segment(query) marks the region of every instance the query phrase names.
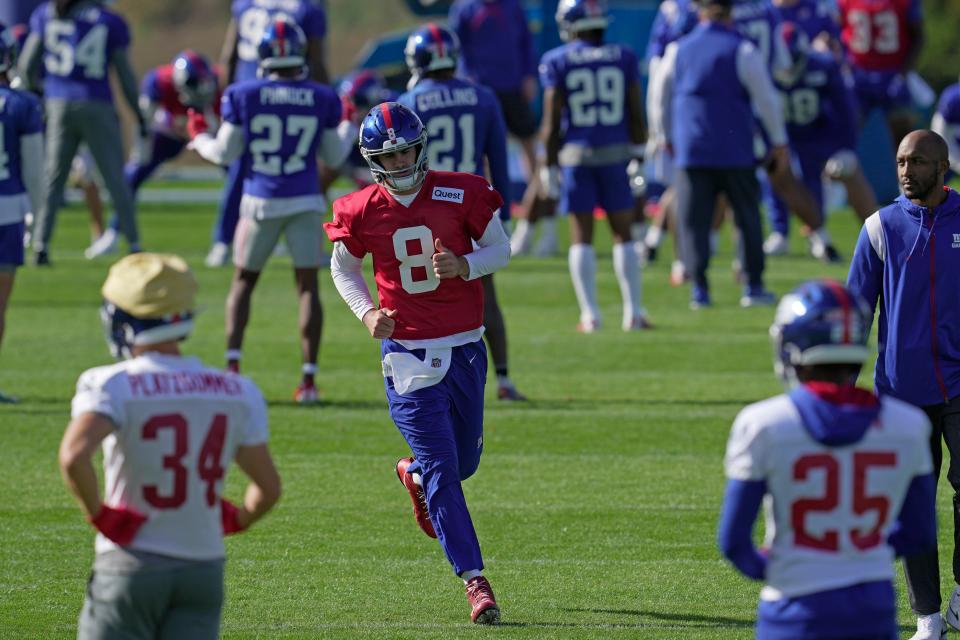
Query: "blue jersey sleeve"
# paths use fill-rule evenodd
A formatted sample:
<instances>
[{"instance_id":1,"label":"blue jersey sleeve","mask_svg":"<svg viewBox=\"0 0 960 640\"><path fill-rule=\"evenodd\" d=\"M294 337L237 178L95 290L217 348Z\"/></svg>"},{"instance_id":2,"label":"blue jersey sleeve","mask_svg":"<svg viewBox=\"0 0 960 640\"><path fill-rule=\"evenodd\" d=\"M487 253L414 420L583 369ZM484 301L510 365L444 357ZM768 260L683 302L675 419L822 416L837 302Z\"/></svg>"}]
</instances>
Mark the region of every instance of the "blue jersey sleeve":
<instances>
[{"instance_id":1,"label":"blue jersey sleeve","mask_svg":"<svg viewBox=\"0 0 960 640\"><path fill-rule=\"evenodd\" d=\"M308 38L321 38L325 37L327 29L327 22L326 15L323 9L317 6L312 5L308 5L300 25Z\"/></svg>"},{"instance_id":2,"label":"blue jersey sleeve","mask_svg":"<svg viewBox=\"0 0 960 640\"><path fill-rule=\"evenodd\" d=\"M898 556L907 556L928 551L936 548L936 484L932 474L914 477L909 487L897 519L894 524L888 537L888 542Z\"/></svg>"},{"instance_id":3,"label":"blue jersey sleeve","mask_svg":"<svg viewBox=\"0 0 960 640\"><path fill-rule=\"evenodd\" d=\"M107 45L108 55L113 53L116 49L125 49L129 47L131 40L129 28L125 20L116 14L104 14L108 28L108 40Z\"/></svg>"},{"instance_id":4,"label":"blue jersey sleeve","mask_svg":"<svg viewBox=\"0 0 960 640\"><path fill-rule=\"evenodd\" d=\"M866 223L861 229L850 266L847 282L847 286L850 291L863 297L870 307L871 313L875 312L883 281L883 263L871 244Z\"/></svg>"},{"instance_id":5,"label":"blue jersey sleeve","mask_svg":"<svg viewBox=\"0 0 960 640\"><path fill-rule=\"evenodd\" d=\"M221 100L221 116L222 120L238 126L242 124L240 119L239 106L236 101L237 93L234 87L228 87Z\"/></svg>"},{"instance_id":6,"label":"blue jersey sleeve","mask_svg":"<svg viewBox=\"0 0 960 640\"><path fill-rule=\"evenodd\" d=\"M156 69L150 69L144 76L141 82L141 87L140 89L141 95L145 96L153 102L159 102L161 99L157 73Z\"/></svg>"},{"instance_id":7,"label":"blue jersey sleeve","mask_svg":"<svg viewBox=\"0 0 960 640\"><path fill-rule=\"evenodd\" d=\"M545 88L552 88L557 86L561 82L560 71L557 67L557 58L548 54L541 59L539 67L540 84Z\"/></svg>"},{"instance_id":8,"label":"blue jersey sleeve","mask_svg":"<svg viewBox=\"0 0 960 640\"><path fill-rule=\"evenodd\" d=\"M960 84L954 84L945 89L940 98L937 107L937 112L945 119L947 123L955 125L960 123Z\"/></svg>"},{"instance_id":9,"label":"blue jersey sleeve","mask_svg":"<svg viewBox=\"0 0 960 640\"><path fill-rule=\"evenodd\" d=\"M327 129L336 129L342 119L342 102L333 90L326 87L321 86L322 95L321 100L326 106L326 111L325 116L321 123L322 126Z\"/></svg>"},{"instance_id":10,"label":"blue jersey sleeve","mask_svg":"<svg viewBox=\"0 0 960 640\"><path fill-rule=\"evenodd\" d=\"M625 82L628 88L631 83L639 81L639 63L635 52L629 47L625 46L621 46L622 52L622 59Z\"/></svg>"},{"instance_id":11,"label":"blue jersey sleeve","mask_svg":"<svg viewBox=\"0 0 960 640\"><path fill-rule=\"evenodd\" d=\"M42 40L43 36L47 13L50 7L50 3L43 3L32 12L29 21L29 31L37 34Z\"/></svg>"},{"instance_id":12,"label":"blue jersey sleeve","mask_svg":"<svg viewBox=\"0 0 960 640\"><path fill-rule=\"evenodd\" d=\"M728 480L724 497L718 529L718 544L722 553L743 575L756 580L762 580L765 574L767 560L754 547L751 534L766 490L766 483L762 480Z\"/></svg>"},{"instance_id":13,"label":"blue jersey sleeve","mask_svg":"<svg viewBox=\"0 0 960 640\"><path fill-rule=\"evenodd\" d=\"M43 119L43 110L40 101L37 97L30 93L22 92L21 94L24 99L24 104L21 127L21 135L29 135L42 132L44 128Z\"/></svg>"}]
</instances>

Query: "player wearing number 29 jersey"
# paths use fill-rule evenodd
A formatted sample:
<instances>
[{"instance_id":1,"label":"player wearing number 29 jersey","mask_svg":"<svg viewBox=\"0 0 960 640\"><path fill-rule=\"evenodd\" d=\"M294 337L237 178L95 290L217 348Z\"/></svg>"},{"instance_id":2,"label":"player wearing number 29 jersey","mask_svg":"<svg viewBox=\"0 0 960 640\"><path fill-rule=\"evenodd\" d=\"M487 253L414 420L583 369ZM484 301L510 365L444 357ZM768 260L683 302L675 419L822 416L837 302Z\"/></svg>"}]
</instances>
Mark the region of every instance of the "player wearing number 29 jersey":
<instances>
[{"instance_id":1,"label":"player wearing number 29 jersey","mask_svg":"<svg viewBox=\"0 0 960 640\"><path fill-rule=\"evenodd\" d=\"M100 315L112 354L123 362L87 370L80 376L68 426L61 442L59 461L63 477L97 532L95 562L79 624L78 638L137 637L217 638L224 595L224 536L243 531L267 512L280 497L280 481L269 452L266 405L256 385L244 377L203 366L196 358L182 356L178 345L192 330L197 283L187 264L179 256L139 253L128 256L112 266L102 290L104 301ZM250 480L241 504L236 505L221 496L227 471L234 460ZM105 488L102 499L91 459L102 444Z\"/></svg>"},{"instance_id":2,"label":"player wearing number 29 jersey","mask_svg":"<svg viewBox=\"0 0 960 640\"><path fill-rule=\"evenodd\" d=\"M860 366L869 354L866 346L871 316L865 301L834 281L807 282L782 299L771 332L776 356L775 369L792 388L785 394L745 407L735 419L728 442L725 463L728 481L718 535L723 553L748 577L764 581L758 613L757 637L763 640L841 638L896 639L896 607L892 584L894 556L924 551L935 545L935 492L929 447L930 423L920 410L890 397L879 397L854 385ZM750 533L762 501L766 507L765 552L756 552Z\"/></svg>"}]
</instances>

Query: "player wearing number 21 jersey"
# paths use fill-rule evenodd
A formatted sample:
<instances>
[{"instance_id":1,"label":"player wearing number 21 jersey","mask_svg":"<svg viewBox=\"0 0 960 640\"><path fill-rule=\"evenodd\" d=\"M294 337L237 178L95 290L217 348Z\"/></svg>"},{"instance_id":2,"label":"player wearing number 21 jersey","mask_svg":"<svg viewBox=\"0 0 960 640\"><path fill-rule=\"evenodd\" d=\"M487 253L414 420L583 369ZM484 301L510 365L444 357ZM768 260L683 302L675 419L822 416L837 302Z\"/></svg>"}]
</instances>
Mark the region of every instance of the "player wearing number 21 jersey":
<instances>
[{"instance_id":1,"label":"player wearing number 21 jersey","mask_svg":"<svg viewBox=\"0 0 960 640\"><path fill-rule=\"evenodd\" d=\"M263 515L280 499L280 481L267 446L268 435L266 405L256 385L244 377L206 367L195 358L182 356L178 345L192 330L197 280L179 256L133 253L112 266L101 290L105 300L100 312L111 353L122 362L90 369L80 376L72 405L71 421L62 439L59 460L63 477L97 532L95 562L79 624L78 638L137 637L217 638L224 595L224 535L239 533ZM233 460L251 480L241 503L236 506L221 496L225 474ZM91 459L102 443L105 488L102 499Z\"/></svg>"},{"instance_id":2,"label":"player wearing number 21 jersey","mask_svg":"<svg viewBox=\"0 0 960 640\"><path fill-rule=\"evenodd\" d=\"M803 284L781 300L771 334L776 355L775 368L790 391L744 408L735 420L728 441L725 464L728 481L719 528L719 543L724 553L747 577L764 581L758 612L757 639L797 640L830 638L892 640L897 637L892 558L927 550L935 545L935 490L929 446L930 424L923 412L891 397L879 397L855 386L858 371L869 354L866 346L871 317L867 303L835 281L814 281ZM762 502L767 510L764 551L754 549L751 532Z\"/></svg>"},{"instance_id":3,"label":"player wearing number 21 jersey","mask_svg":"<svg viewBox=\"0 0 960 640\"><path fill-rule=\"evenodd\" d=\"M510 255L509 242L497 214L504 201L484 178L470 174L427 170L426 131L416 114L396 102L377 104L361 123L360 148L377 183L334 202L334 220L324 226L335 247L330 269L339 293L375 339L381 339L382 364L391 416L415 455L398 461L397 474L412 498L417 523L428 536L438 539L457 575L464 580L474 623L495 624L499 619L499 608L483 572L480 548L460 484L476 471L483 448L483 401L488 359L482 342L484 298L480 277L506 266ZM361 273L362 259L372 253L379 304L374 304Z\"/></svg>"}]
</instances>

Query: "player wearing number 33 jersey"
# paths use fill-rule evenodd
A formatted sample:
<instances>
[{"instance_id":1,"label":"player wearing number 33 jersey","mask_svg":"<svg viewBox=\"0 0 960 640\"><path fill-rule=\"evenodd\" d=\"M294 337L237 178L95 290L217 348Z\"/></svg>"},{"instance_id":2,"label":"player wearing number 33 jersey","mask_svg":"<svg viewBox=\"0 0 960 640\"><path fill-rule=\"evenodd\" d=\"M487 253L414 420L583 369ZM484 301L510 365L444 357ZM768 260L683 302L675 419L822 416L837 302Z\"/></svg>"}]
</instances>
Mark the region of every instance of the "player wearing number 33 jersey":
<instances>
[{"instance_id":1,"label":"player wearing number 33 jersey","mask_svg":"<svg viewBox=\"0 0 960 640\"><path fill-rule=\"evenodd\" d=\"M785 394L746 407L737 415L728 441L725 464L728 481L719 528L720 549L744 575L765 582L758 611L757 638L794 640L831 638L892 640L897 637L892 558L926 550L935 545L935 492L929 447L930 423L921 411L892 397L879 397L854 385L861 364L868 356L867 341L871 316L865 301L834 281L812 281L804 284L781 300L771 332L776 356L775 369L791 389ZM758 552L752 545L751 531L762 501L767 511L764 551Z\"/></svg>"},{"instance_id":2,"label":"player wearing number 33 jersey","mask_svg":"<svg viewBox=\"0 0 960 640\"><path fill-rule=\"evenodd\" d=\"M100 315L112 354L123 362L91 369L80 375L72 405L72 418L61 443L59 460L63 478L97 531L96 558L79 624L78 638L141 637L217 638L224 593L224 535L242 532L271 508L280 496L280 480L267 447L268 434L266 404L256 385L244 377L204 366L197 358L182 356L178 344L192 332L196 280L179 256L133 253L112 266L102 289L104 300ZM251 480L241 503L235 505L221 496L225 475L234 460ZM91 458L102 443L105 480L102 500Z\"/></svg>"},{"instance_id":3,"label":"player wearing number 33 jersey","mask_svg":"<svg viewBox=\"0 0 960 640\"><path fill-rule=\"evenodd\" d=\"M464 580L474 623L493 624L499 620L499 609L485 577L479 544L460 484L476 472L483 449L483 396L488 361L482 341L484 296L480 278L506 265L510 255L509 242L497 214L504 201L484 178L470 174L427 170L426 130L416 113L392 101L375 106L360 125L360 148L377 183L334 202L334 220L324 226L334 246L331 271L337 290L374 338L381 339L382 364L391 416L414 454L397 462L397 474L412 498L417 523L428 536L438 539L456 573ZM380 306L374 305L361 273L362 258L371 253Z\"/></svg>"}]
</instances>

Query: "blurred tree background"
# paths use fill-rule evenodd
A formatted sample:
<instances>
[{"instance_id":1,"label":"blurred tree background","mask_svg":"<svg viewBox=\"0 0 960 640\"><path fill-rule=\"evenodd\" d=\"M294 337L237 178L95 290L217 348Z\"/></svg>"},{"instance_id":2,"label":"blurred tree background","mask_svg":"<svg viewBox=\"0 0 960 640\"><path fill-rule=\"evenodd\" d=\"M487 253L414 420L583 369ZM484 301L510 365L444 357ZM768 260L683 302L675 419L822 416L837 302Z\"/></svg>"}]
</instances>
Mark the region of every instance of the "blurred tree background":
<instances>
[{"instance_id":1,"label":"blurred tree background","mask_svg":"<svg viewBox=\"0 0 960 640\"><path fill-rule=\"evenodd\" d=\"M919 72L939 94L945 86L957 82L960 75L960 0L923 0L924 14L927 39L919 64Z\"/></svg>"}]
</instances>

